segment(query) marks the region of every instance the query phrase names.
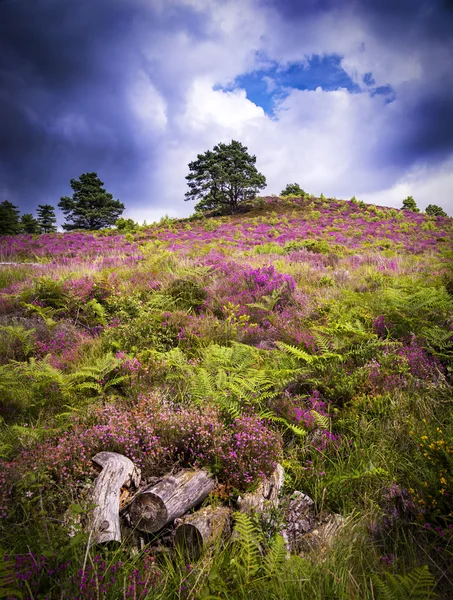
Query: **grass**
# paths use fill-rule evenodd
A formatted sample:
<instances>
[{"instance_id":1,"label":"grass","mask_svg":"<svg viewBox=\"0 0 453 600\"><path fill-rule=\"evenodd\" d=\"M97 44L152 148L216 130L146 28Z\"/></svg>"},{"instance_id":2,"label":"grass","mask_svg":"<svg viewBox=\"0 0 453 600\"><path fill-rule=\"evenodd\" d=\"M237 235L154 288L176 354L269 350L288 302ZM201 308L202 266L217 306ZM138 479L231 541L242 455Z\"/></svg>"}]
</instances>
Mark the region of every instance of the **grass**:
<instances>
[{"instance_id":1,"label":"grass","mask_svg":"<svg viewBox=\"0 0 453 600\"><path fill-rule=\"evenodd\" d=\"M452 597L453 517L453 422L451 404L453 367L451 273L452 220L336 200L267 198L240 215L165 221L122 236L71 234L0 239L0 252L14 260L48 260L41 268L0 266L0 324L2 333L0 376L0 525L1 531L0 598L248 598L341 598L364 599ZM179 554L168 536L146 538L139 552L132 533L117 547L89 548L86 525L89 509L89 491L96 473L90 467L90 455L101 449L122 452L140 462L145 477L161 475L175 467L204 465L215 473L220 484L208 501L236 507L236 498L255 486L279 459L286 470L284 497L299 489L313 498L317 512L339 513L347 523L329 547L288 557L277 526L236 517L237 534L208 550L196 561Z\"/></svg>"}]
</instances>

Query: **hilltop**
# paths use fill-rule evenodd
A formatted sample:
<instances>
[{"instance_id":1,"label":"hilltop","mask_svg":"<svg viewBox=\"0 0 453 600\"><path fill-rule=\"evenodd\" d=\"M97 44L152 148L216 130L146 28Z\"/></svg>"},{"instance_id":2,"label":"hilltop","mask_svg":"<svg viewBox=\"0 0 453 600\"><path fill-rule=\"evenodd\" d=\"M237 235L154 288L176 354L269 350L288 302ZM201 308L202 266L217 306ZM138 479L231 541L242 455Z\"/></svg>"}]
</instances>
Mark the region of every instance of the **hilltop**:
<instances>
[{"instance_id":1,"label":"hilltop","mask_svg":"<svg viewBox=\"0 0 453 600\"><path fill-rule=\"evenodd\" d=\"M385 598L451 596L453 521L453 423L451 405L453 378L453 219L335 199L266 197L250 202L240 214L169 219L122 234L113 230L0 237L0 261L20 264L0 265L1 522L5 571L2 587L11 587L10 597L89 598ZM236 534L189 562L172 549L171 527L162 538L147 534L138 554L129 538L118 548L89 548L90 489L97 474L90 459L100 451L116 451L131 459L148 482L184 468L206 468L217 478L207 503L237 510L237 498L256 488L280 463L286 472L281 505L268 518L234 517ZM344 524L331 544L316 549L304 541L288 559L280 533L285 504L297 490L312 497L317 518L337 514Z\"/></svg>"}]
</instances>

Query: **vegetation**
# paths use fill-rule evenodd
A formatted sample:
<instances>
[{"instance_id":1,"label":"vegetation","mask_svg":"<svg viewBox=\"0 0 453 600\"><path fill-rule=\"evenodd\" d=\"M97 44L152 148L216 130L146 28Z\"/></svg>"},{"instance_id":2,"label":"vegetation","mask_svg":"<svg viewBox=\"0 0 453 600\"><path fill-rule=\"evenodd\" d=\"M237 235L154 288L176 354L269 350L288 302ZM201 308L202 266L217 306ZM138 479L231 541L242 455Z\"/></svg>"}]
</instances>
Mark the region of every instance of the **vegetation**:
<instances>
[{"instance_id":1,"label":"vegetation","mask_svg":"<svg viewBox=\"0 0 453 600\"><path fill-rule=\"evenodd\" d=\"M432 204L429 204L426 209L426 214L430 216L440 216L445 217L448 215L447 214L440 206Z\"/></svg>"},{"instance_id":2,"label":"vegetation","mask_svg":"<svg viewBox=\"0 0 453 600\"><path fill-rule=\"evenodd\" d=\"M265 177L255 167L256 157L248 154L247 148L237 141L233 140L230 144L219 143L213 149L197 156L197 160L189 163L190 174L186 176L189 188L185 195L187 200L201 200L195 207L196 212L221 208L226 208L232 214L237 212L239 205L255 198L257 191L266 187Z\"/></svg>"},{"instance_id":3,"label":"vegetation","mask_svg":"<svg viewBox=\"0 0 453 600\"><path fill-rule=\"evenodd\" d=\"M93 230L97 230L115 225L115 223L124 210L124 205L118 200L114 200L112 194L106 192L103 187L104 183L100 180L95 172L89 172L81 175L78 180L71 179L71 187L73 191L73 197L61 197L60 201L58 205L62 210L68 222L62 226L67 231L78 229Z\"/></svg>"},{"instance_id":4,"label":"vegetation","mask_svg":"<svg viewBox=\"0 0 453 600\"><path fill-rule=\"evenodd\" d=\"M242 215L168 219L147 227L119 220L118 230L7 236L0 238L0 260L22 263L0 267L0 598L151 599L347 599L452 598L453 553L453 419L451 405L453 378L452 218L334 199L267 197L249 201ZM170 528L159 537L149 535L138 551L131 531L119 546L90 547L86 523L92 509L88 493L97 474L90 458L101 450L120 452L134 461L148 481L178 468L202 466L212 471L218 483L207 502L236 508L237 497L254 488L280 461L285 470L284 499L298 489L312 497L318 514L337 513L346 521L331 545L288 556L281 530L284 503L266 520L240 513L234 515L235 534L192 559L172 548Z\"/></svg>"},{"instance_id":5,"label":"vegetation","mask_svg":"<svg viewBox=\"0 0 453 600\"><path fill-rule=\"evenodd\" d=\"M53 232L57 230L56 225L56 221L55 210L52 205L45 204L43 205L38 205L37 213L38 217L37 219L39 223L41 229L43 233L49 233Z\"/></svg>"},{"instance_id":6,"label":"vegetation","mask_svg":"<svg viewBox=\"0 0 453 600\"><path fill-rule=\"evenodd\" d=\"M280 196L284 197L287 196L292 196L296 197L303 198L307 195L305 191L302 189L298 183L295 183L291 184L287 184L285 188L280 192Z\"/></svg>"},{"instance_id":7,"label":"vegetation","mask_svg":"<svg viewBox=\"0 0 453 600\"><path fill-rule=\"evenodd\" d=\"M19 219L19 212L18 207L14 205L6 199L0 205L0 235L15 235L21 232L21 225Z\"/></svg>"},{"instance_id":8,"label":"vegetation","mask_svg":"<svg viewBox=\"0 0 453 600\"><path fill-rule=\"evenodd\" d=\"M412 196L408 196L407 198L403 200L402 209L404 210L408 210L414 212L419 212L419 210L413 197Z\"/></svg>"}]
</instances>

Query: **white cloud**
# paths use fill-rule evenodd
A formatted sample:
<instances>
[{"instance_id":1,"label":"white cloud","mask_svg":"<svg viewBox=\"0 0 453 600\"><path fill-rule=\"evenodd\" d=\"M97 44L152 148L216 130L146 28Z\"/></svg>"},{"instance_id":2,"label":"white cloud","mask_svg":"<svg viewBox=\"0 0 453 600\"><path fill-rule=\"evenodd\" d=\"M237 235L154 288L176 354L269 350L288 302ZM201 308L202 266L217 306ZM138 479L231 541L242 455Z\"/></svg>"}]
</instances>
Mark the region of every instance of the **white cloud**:
<instances>
[{"instance_id":1,"label":"white cloud","mask_svg":"<svg viewBox=\"0 0 453 600\"><path fill-rule=\"evenodd\" d=\"M157 163L148 175L148 188L154 196L142 200L142 206L152 201L153 209L138 208L139 220L155 220L154 213L185 216L193 210L193 203L183 203L189 161L218 143L239 139L257 156L257 167L266 175L269 193L277 193L289 182L296 181L309 192L347 198L354 195L379 204L399 206L406 195L413 195L422 208L431 203L439 204L448 210L452 203L452 161L437 169L419 166L407 170L385 157L393 150L407 108L431 74L427 74L430 59L437 56L440 67L447 72L448 56L439 46L427 49L422 43L403 53L394 38L387 40L374 33L363 19L345 10L313 14L304 21L285 22L274 10L259 8L253 0L171 0L160 7L161 12L184 5L194 9L204 24L204 35L195 36L180 28L159 30L147 37L144 52L149 68L149 80L142 75L132 92L135 113L145 122L165 130L165 135L160 136ZM343 55L342 65L352 78L362 86L363 92L352 94L345 89L308 91L292 90L279 105L273 119L248 99L245 91L237 88L227 91L215 88L216 84L226 84L270 59L283 66L289 61L305 61L311 54L333 54ZM366 72L371 72L377 85L392 84L396 90L396 100L388 105L382 96L369 97L362 80ZM150 131L149 138L152 146L154 134ZM269 91L274 82L267 81Z\"/></svg>"},{"instance_id":2,"label":"white cloud","mask_svg":"<svg viewBox=\"0 0 453 600\"><path fill-rule=\"evenodd\" d=\"M401 208L403 199L410 195L414 197L418 207L423 211L430 204L440 205L450 216L453 216L453 200L452 196L453 182L453 159L452 157L436 168L431 168L426 165L418 164L405 174L391 187L375 192L360 194L356 196L370 203Z\"/></svg>"}]
</instances>

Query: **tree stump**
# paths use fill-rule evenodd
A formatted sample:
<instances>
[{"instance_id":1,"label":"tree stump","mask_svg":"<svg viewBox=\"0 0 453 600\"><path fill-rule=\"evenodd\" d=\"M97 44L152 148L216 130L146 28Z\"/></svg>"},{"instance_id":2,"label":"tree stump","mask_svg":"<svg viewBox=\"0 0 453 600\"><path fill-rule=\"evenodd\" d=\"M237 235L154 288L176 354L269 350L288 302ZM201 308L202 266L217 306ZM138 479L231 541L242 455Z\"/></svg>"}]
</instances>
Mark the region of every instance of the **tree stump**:
<instances>
[{"instance_id":1,"label":"tree stump","mask_svg":"<svg viewBox=\"0 0 453 600\"><path fill-rule=\"evenodd\" d=\"M154 533L158 531L168 523L183 515L189 510L202 502L215 487L215 483L210 474L203 470L183 470L173 476L166 476L154 486L138 495L131 504L129 511L131 523L141 531L149 533Z\"/></svg>"},{"instance_id":2,"label":"tree stump","mask_svg":"<svg viewBox=\"0 0 453 600\"><path fill-rule=\"evenodd\" d=\"M263 513L271 508L278 506L278 500L279 494L284 482L284 469L279 463L270 477L263 480L259 485L256 491L245 494L243 497L238 499L238 507L241 512L250 513L254 512Z\"/></svg>"},{"instance_id":3,"label":"tree stump","mask_svg":"<svg viewBox=\"0 0 453 600\"><path fill-rule=\"evenodd\" d=\"M229 529L231 512L229 508L220 506L216 508L210 506L177 520L174 544L186 551L188 555L197 559L204 549L212 545L221 537L222 533Z\"/></svg>"},{"instance_id":4,"label":"tree stump","mask_svg":"<svg viewBox=\"0 0 453 600\"><path fill-rule=\"evenodd\" d=\"M130 459L120 454L112 452L100 452L92 458L93 462L100 466L102 470L95 482L92 494L92 502L96 505L92 513L89 526L91 534L90 543L94 544L112 541L121 541L119 513L121 491L124 486L128 487L133 483L137 488L140 481L140 471Z\"/></svg>"}]
</instances>

